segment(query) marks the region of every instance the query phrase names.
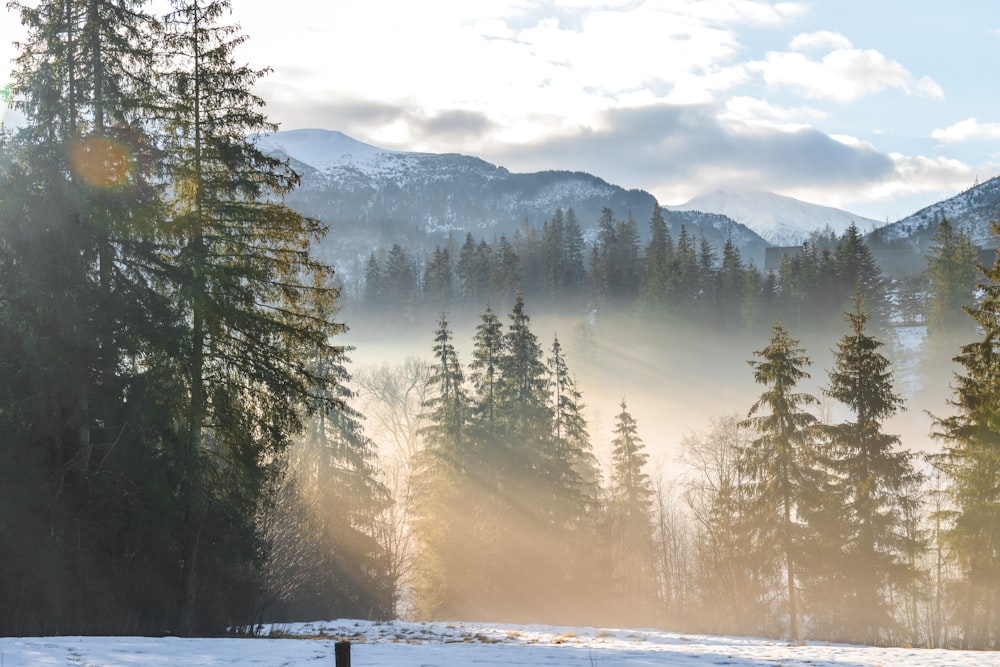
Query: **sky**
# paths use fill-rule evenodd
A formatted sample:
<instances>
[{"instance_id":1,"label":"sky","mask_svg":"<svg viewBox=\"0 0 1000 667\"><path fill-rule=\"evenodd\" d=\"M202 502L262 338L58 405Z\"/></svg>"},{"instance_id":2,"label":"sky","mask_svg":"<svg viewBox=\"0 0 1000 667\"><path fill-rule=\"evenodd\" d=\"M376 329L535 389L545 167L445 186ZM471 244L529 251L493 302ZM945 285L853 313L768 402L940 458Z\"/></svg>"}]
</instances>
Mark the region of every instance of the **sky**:
<instances>
[{"instance_id":1,"label":"sky","mask_svg":"<svg viewBox=\"0 0 1000 667\"><path fill-rule=\"evenodd\" d=\"M342 131L355 139L390 149L474 155L517 172L557 169L587 171L622 187L646 189L663 204L679 204L712 188L760 188L891 222L1000 174L1000 67L1000 3L990 0L915 3L908 0L807 0L799 2L752 0L336 0L232 0L231 22L238 23L250 39L238 52L243 61L274 70L256 86L281 129L320 128ZM0 12L0 64L15 52L8 42L20 34L17 16ZM10 78L0 69L0 89Z\"/></svg>"}]
</instances>

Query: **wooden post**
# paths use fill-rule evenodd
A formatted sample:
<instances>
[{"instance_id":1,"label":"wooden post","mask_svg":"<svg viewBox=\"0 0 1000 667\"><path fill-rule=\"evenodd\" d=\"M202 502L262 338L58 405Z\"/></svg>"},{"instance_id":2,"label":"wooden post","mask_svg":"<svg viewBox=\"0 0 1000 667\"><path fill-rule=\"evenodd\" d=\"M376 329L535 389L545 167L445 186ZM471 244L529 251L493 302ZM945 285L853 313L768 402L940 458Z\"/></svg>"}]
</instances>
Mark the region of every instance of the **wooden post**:
<instances>
[{"instance_id":1,"label":"wooden post","mask_svg":"<svg viewBox=\"0 0 1000 667\"><path fill-rule=\"evenodd\" d=\"M347 641L338 641L335 645L335 667L350 667L351 663L351 656L350 652L351 644Z\"/></svg>"}]
</instances>

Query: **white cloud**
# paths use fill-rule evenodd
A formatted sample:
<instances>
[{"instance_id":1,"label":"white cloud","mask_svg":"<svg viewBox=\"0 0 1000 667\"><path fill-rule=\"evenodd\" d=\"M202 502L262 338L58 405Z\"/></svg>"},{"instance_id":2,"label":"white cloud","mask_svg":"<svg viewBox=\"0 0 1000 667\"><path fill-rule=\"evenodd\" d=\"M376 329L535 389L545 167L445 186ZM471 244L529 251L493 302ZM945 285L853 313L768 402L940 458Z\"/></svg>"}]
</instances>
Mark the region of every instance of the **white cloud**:
<instances>
[{"instance_id":1,"label":"white cloud","mask_svg":"<svg viewBox=\"0 0 1000 667\"><path fill-rule=\"evenodd\" d=\"M930 192L955 192L968 187L976 177L975 169L956 159L941 157L911 156L898 153L889 153L894 165L894 171L886 178L873 182L865 189L868 199L874 200L885 199L906 195Z\"/></svg>"},{"instance_id":2,"label":"white cloud","mask_svg":"<svg viewBox=\"0 0 1000 667\"><path fill-rule=\"evenodd\" d=\"M812 123L822 120L826 117L825 112L808 106L788 107L773 104L765 100L748 96L736 96L728 99L725 104L725 112L719 115L721 120L752 125L767 127L787 131L791 131L806 128Z\"/></svg>"},{"instance_id":3,"label":"white cloud","mask_svg":"<svg viewBox=\"0 0 1000 667\"><path fill-rule=\"evenodd\" d=\"M911 74L899 63L891 60L881 53L872 49L862 50L850 48L833 50L818 60L797 52L769 52L764 60L749 63L747 67L752 71L759 73L769 86L791 88L799 91L809 98L829 99L846 103L889 89L898 89L907 93L938 98L944 96L939 86L926 77L915 83Z\"/></svg>"},{"instance_id":4,"label":"white cloud","mask_svg":"<svg viewBox=\"0 0 1000 667\"><path fill-rule=\"evenodd\" d=\"M851 49L853 46L849 39L842 34L829 31L816 31L818 32L805 33L794 36L788 47L794 51L800 51L817 50L826 51L842 49Z\"/></svg>"},{"instance_id":5,"label":"white cloud","mask_svg":"<svg viewBox=\"0 0 1000 667\"><path fill-rule=\"evenodd\" d=\"M1000 123L981 123L975 118L969 118L942 129L936 129L930 134L935 140L947 142L959 142L977 139L991 140L1000 139Z\"/></svg>"}]
</instances>

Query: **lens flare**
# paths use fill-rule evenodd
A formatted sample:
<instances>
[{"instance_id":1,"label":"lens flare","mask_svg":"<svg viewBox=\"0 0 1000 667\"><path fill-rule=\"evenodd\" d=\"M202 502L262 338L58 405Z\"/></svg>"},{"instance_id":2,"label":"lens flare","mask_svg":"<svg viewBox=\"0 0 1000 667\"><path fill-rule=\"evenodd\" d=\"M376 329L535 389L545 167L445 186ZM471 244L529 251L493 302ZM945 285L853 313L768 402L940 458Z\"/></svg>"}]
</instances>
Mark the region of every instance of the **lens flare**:
<instances>
[{"instance_id":1,"label":"lens flare","mask_svg":"<svg viewBox=\"0 0 1000 667\"><path fill-rule=\"evenodd\" d=\"M72 171L90 186L107 189L121 189L130 184L133 167L133 160L130 150L120 142L112 138L104 136L93 136L74 141L69 150L69 160Z\"/></svg>"}]
</instances>

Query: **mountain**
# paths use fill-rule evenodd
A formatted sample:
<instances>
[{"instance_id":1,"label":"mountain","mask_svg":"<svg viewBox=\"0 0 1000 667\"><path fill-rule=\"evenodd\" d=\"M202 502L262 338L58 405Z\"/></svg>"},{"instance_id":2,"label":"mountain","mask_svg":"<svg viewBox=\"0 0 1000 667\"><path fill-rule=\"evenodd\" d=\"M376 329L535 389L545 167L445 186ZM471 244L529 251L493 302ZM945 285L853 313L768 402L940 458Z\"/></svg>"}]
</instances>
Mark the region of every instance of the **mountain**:
<instances>
[{"instance_id":1,"label":"mountain","mask_svg":"<svg viewBox=\"0 0 1000 667\"><path fill-rule=\"evenodd\" d=\"M1000 241L992 230L991 222L1000 219L1000 176L974 186L955 196L924 208L909 216L878 230L877 237L886 242L905 241L919 248L921 252L925 250L942 216L946 217L954 226L968 235L977 246L990 249L1000 247Z\"/></svg>"},{"instance_id":2,"label":"mountain","mask_svg":"<svg viewBox=\"0 0 1000 667\"><path fill-rule=\"evenodd\" d=\"M254 138L258 146L267 152L288 159L302 177L302 185L290 194L287 202L301 212L325 220L335 232L324 242L331 257L367 255L374 245L403 241L413 248L430 247L452 235L460 242L467 232L487 240L502 234L510 236L526 223L539 228L559 209L573 208L586 236L592 239L603 208L610 208L620 220L633 215L643 240L649 235L647 222L657 201L646 191L622 188L587 173L568 171L515 173L472 156L394 151L359 142L339 132L315 129L282 131ZM695 239L703 235L719 252L730 235L747 261L762 265L766 242L748 228L722 215L686 212L665 212L665 218L676 236L683 224Z\"/></svg>"},{"instance_id":3,"label":"mountain","mask_svg":"<svg viewBox=\"0 0 1000 667\"><path fill-rule=\"evenodd\" d=\"M306 207L308 212L336 225L338 220L379 225L388 221L415 225L428 234L470 231L509 234L526 221L539 226L559 208L573 207L583 227L597 222L602 208L610 208L620 217L632 212L637 216L649 216L656 200L647 192L619 188L587 173L560 171L520 174L466 155L391 151L359 142L339 132L310 129L274 133L258 139L258 145L270 153L289 156L304 178L291 203Z\"/></svg>"},{"instance_id":4,"label":"mountain","mask_svg":"<svg viewBox=\"0 0 1000 667\"><path fill-rule=\"evenodd\" d=\"M809 239L811 232L824 230L828 227L839 237L853 223L863 231L874 229L883 223L835 208L812 204L766 191L715 189L678 206L669 206L670 210L681 211L694 210L721 214L747 226L771 244L777 246L797 246Z\"/></svg>"}]
</instances>

